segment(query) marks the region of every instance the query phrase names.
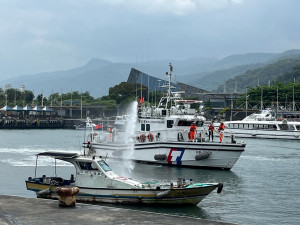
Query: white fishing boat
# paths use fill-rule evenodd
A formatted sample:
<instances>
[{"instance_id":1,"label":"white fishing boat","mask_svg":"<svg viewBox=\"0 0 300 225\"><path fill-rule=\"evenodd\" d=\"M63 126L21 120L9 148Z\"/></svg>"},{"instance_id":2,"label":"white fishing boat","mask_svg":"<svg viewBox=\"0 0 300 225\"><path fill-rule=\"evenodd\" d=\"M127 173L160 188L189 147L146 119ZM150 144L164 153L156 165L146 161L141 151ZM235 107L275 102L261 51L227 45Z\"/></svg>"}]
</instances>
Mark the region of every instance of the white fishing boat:
<instances>
[{"instance_id":1,"label":"white fishing boat","mask_svg":"<svg viewBox=\"0 0 300 225\"><path fill-rule=\"evenodd\" d=\"M119 130L117 131L125 131L127 124L129 116L130 115L123 115L119 116L116 116L116 118L113 126L115 126L113 127Z\"/></svg>"},{"instance_id":2,"label":"white fishing boat","mask_svg":"<svg viewBox=\"0 0 300 225\"><path fill-rule=\"evenodd\" d=\"M51 157L55 159L55 167L56 165L56 159L72 163L76 170L76 175L68 179L56 176L52 177L44 175L41 177L36 177L37 167L35 168L35 177L29 177L26 181L27 190L36 192L38 198L59 199L55 188L62 187L79 187L79 192L76 197L77 201L91 203L114 203L137 204L197 204L216 188L219 194L224 186L220 183L195 183L181 179L176 182L165 183L153 182L144 182L121 176L116 175L101 157L78 155L74 153L50 152L38 153L36 158L43 156ZM36 167L39 164L36 161Z\"/></svg>"},{"instance_id":3,"label":"white fishing boat","mask_svg":"<svg viewBox=\"0 0 300 225\"><path fill-rule=\"evenodd\" d=\"M74 125L75 129L78 130L91 130L95 128L96 126L96 124L92 123L92 121L88 116L84 124Z\"/></svg>"},{"instance_id":4,"label":"white fishing boat","mask_svg":"<svg viewBox=\"0 0 300 225\"><path fill-rule=\"evenodd\" d=\"M91 119L88 116L85 122L85 124L75 125L74 126L76 130L99 130L103 128L103 125L101 124L97 124L93 123Z\"/></svg>"},{"instance_id":5,"label":"white fishing boat","mask_svg":"<svg viewBox=\"0 0 300 225\"><path fill-rule=\"evenodd\" d=\"M228 121L224 122L226 128L226 132L234 133L236 137L249 138L277 139L294 140L300 140L300 122L294 121L289 121L286 119L281 118L277 119L274 111L270 109L266 109L261 111L262 112L252 114L248 116L242 120L232 121Z\"/></svg>"},{"instance_id":6,"label":"white fishing boat","mask_svg":"<svg viewBox=\"0 0 300 225\"><path fill-rule=\"evenodd\" d=\"M116 129L111 129L109 133L103 134L91 132L88 140L84 143L84 147L88 148L91 154L104 156L110 158L130 160L141 162L151 163L174 166L204 168L214 168L230 170L238 160L245 148L246 144L242 142L238 143L234 140L233 136L226 137L222 143L216 142L209 142L206 137L206 132L203 126L205 119L202 112L202 101L194 100L183 100L180 92L171 92L171 79L172 67L170 64L170 73L168 73L169 83L164 87L168 88L167 96L162 97L157 108L135 103L132 107L133 111L127 119L127 124L125 132L120 132ZM191 136L190 127L194 122L198 129ZM195 105L200 107L193 108Z\"/></svg>"}]
</instances>

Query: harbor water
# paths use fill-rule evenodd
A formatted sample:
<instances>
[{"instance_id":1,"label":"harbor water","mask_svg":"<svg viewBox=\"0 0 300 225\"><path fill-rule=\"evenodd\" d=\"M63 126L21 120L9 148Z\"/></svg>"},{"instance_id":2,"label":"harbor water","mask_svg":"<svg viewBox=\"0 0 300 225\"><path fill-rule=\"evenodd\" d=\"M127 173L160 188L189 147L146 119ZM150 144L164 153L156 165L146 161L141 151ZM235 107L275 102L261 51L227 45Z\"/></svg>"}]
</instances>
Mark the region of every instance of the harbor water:
<instances>
[{"instance_id":1,"label":"harbor water","mask_svg":"<svg viewBox=\"0 0 300 225\"><path fill-rule=\"evenodd\" d=\"M194 182L222 182L224 186L222 193L218 194L214 191L196 206L167 207L163 206L135 206L109 205L115 207L121 207L140 210L200 218L240 224L299 224L300 216L300 143L296 141L244 139L247 144L245 151L231 171L198 169L167 167L163 166L113 161L108 161L113 170L119 175L131 177L144 181L158 181L171 182L180 177L187 179L193 178ZM34 198L36 197L34 193L26 190L25 179L35 176L36 153L46 151L63 151L83 153L82 145L86 131L70 130L0 130L0 194ZM38 164L37 176L44 174L52 176L57 175L68 178L74 171L73 166L66 163L57 163L57 171L54 170L54 163L52 159L40 158Z\"/></svg>"}]
</instances>

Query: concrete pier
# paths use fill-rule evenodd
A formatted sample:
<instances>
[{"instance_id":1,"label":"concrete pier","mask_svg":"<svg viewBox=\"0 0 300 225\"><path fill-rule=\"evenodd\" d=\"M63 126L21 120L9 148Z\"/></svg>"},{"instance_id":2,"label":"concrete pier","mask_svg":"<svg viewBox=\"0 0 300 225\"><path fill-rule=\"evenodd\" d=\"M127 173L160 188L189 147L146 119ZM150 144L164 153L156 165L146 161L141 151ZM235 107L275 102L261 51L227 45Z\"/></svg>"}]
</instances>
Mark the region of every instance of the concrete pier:
<instances>
[{"instance_id":1,"label":"concrete pier","mask_svg":"<svg viewBox=\"0 0 300 225\"><path fill-rule=\"evenodd\" d=\"M27 198L12 196L0 195L0 225L17 225L15 224L29 225L36 224L34 225L61 224L79 224L83 225L102 224L108 225L113 224L158 224L175 225L173 224L190 225L195 224L202 225L200 224L211 225L230 225L230 223L226 223L195 218L176 216L134 210L103 206L77 203L75 208L60 208L58 205L58 201L54 200Z\"/></svg>"}]
</instances>

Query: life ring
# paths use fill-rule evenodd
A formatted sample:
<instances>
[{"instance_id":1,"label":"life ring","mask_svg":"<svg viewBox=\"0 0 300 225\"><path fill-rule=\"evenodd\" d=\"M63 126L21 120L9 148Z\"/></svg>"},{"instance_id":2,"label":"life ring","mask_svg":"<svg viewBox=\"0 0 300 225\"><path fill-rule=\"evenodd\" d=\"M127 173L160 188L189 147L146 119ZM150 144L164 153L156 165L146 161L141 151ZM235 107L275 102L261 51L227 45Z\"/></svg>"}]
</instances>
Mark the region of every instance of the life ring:
<instances>
[{"instance_id":1,"label":"life ring","mask_svg":"<svg viewBox=\"0 0 300 225\"><path fill-rule=\"evenodd\" d=\"M140 138L140 142L144 142L146 138L147 137L143 134L141 134L139 138Z\"/></svg>"},{"instance_id":2,"label":"life ring","mask_svg":"<svg viewBox=\"0 0 300 225\"><path fill-rule=\"evenodd\" d=\"M136 137L137 141L140 141L140 137L138 136Z\"/></svg>"},{"instance_id":3,"label":"life ring","mask_svg":"<svg viewBox=\"0 0 300 225\"><path fill-rule=\"evenodd\" d=\"M153 141L153 137L154 138L152 133L149 133L147 136L149 142L152 142Z\"/></svg>"}]
</instances>

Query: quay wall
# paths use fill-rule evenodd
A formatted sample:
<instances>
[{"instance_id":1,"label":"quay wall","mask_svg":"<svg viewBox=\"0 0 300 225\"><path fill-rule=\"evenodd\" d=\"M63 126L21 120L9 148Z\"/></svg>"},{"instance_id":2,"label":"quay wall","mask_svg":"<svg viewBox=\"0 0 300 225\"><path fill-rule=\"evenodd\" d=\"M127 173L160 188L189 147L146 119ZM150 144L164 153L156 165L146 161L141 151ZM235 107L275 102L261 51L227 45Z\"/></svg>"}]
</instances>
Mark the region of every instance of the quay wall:
<instances>
[{"instance_id":1,"label":"quay wall","mask_svg":"<svg viewBox=\"0 0 300 225\"><path fill-rule=\"evenodd\" d=\"M41 117L33 118L22 118L22 119L10 117L4 117L0 119L0 129L75 129L75 126L80 125L85 125L85 123L86 119L77 119L55 118L45 118ZM103 129L107 129L107 127L113 125L114 121L115 120L109 119L93 119L93 123L98 124L102 123L101 124L103 125Z\"/></svg>"}]
</instances>

